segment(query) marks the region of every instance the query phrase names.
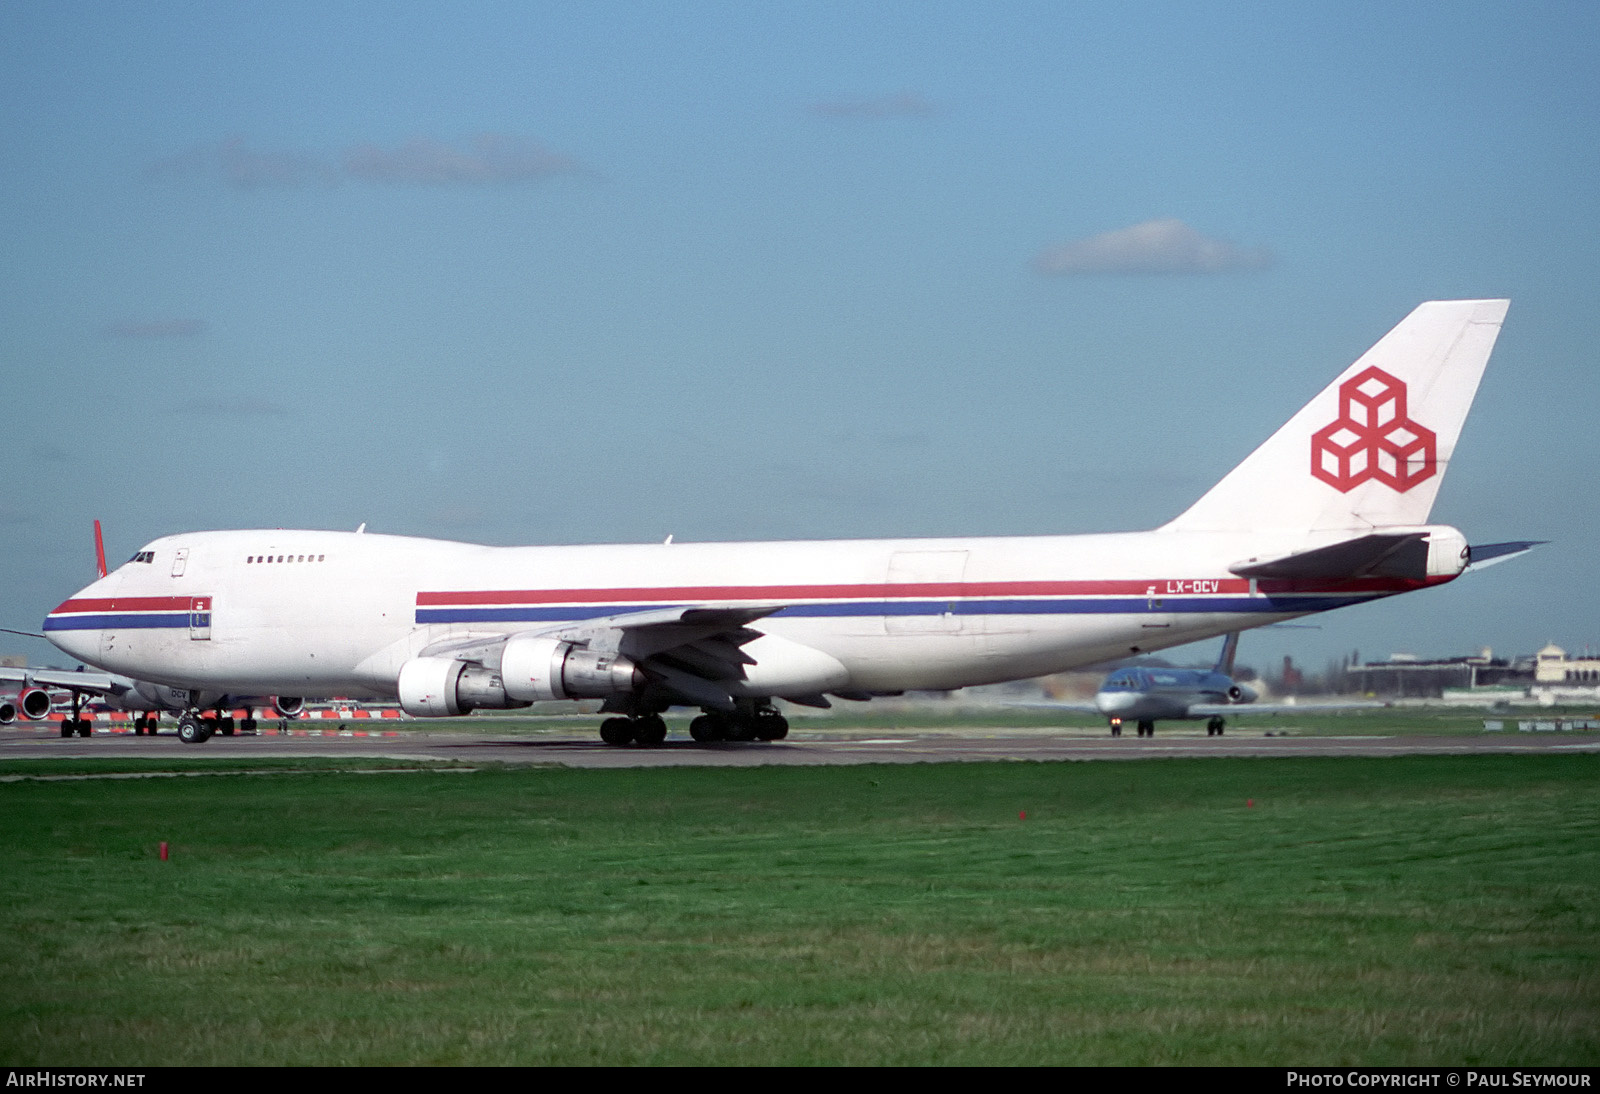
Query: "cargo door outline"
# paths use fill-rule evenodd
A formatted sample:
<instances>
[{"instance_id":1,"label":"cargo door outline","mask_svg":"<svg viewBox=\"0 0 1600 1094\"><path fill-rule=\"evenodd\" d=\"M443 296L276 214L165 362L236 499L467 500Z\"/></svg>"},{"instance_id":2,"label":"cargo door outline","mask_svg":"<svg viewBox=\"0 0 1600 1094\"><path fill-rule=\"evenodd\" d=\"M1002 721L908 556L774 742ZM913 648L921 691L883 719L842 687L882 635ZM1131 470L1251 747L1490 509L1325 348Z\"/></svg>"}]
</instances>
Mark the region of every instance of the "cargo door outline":
<instances>
[{"instance_id":1,"label":"cargo door outline","mask_svg":"<svg viewBox=\"0 0 1600 1094\"><path fill-rule=\"evenodd\" d=\"M890 556L886 588L885 630L891 634L954 634L964 629L965 616L959 613L959 596L969 552L962 550L946 551L897 551ZM895 596L908 585L943 587L939 591L917 592L904 597Z\"/></svg>"}]
</instances>

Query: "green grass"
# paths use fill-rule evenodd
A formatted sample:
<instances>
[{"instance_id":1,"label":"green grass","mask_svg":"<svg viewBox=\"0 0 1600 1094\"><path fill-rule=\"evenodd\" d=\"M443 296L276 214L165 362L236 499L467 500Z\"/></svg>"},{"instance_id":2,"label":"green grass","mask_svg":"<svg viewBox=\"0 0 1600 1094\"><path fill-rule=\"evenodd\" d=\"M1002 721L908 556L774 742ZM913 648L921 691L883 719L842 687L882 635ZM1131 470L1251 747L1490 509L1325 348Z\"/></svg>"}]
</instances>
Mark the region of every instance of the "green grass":
<instances>
[{"instance_id":1,"label":"green grass","mask_svg":"<svg viewBox=\"0 0 1600 1094\"><path fill-rule=\"evenodd\" d=\"M1103 735L1108 731L1104 717L1098 715L967 704L926 702L896 707L880 701L869 706L839 705L827 713L790 708L789 715L794 735L968 730L974 728L1035 732L1059 729L1076 734ZM1444 735L1481 734L1486 717L1506 721L1508 734L1516 735L1516 720L1597 716L1595 707L1555 708L1519 707L1507 712L1487 709L1409 706L1298 713L1252 714L1247 706L1228 718L1229 733L1246 736L1272 731L1306 736L1347 735ZM400 727L404 732L540 734L594 738L601 715L539 715L493 712L465 718L387 723L386 728ZM1205 736L1204 720L1158 722L1158 735L1189 733ZM687 737L688 715L672 714L667 719L674 736Z\"/></svg>"},{"instance_id":2,"label":"green grass","mask_svg":"<svg viewBox=\"0 0 1600 1094\"><path fill-rule=\"evenodd\" d=\"M0 783L0 1064L1020 1063L1589 1064L1600 1060L1600 756L1570 755L605 771L526 768L375 776L336 771L196 778Z\"/></svg>"}]
</instances>

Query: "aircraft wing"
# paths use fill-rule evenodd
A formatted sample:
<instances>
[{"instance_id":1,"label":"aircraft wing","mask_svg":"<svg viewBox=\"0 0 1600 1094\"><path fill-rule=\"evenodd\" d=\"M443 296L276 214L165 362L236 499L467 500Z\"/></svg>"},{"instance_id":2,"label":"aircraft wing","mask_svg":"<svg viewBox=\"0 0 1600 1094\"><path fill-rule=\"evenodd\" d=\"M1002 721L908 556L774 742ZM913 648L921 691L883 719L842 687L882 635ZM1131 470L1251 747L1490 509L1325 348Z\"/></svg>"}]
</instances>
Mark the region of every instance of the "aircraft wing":
<instances>
[{"instance_id":1,"label":"aircraft wing","mask_svg":"<svg viewBox=\"0 0 1600 1094\"><path fill-rule=\"evenodd\" d=\"M131 689L127 680L102 673L40 669L0 667L0 681L10 682L41 687L71 690L86 694L105 695L120 695Z\"/></svg>"},{"instance_id":2,"label":"aircraft wing","mask_svg":"<svg viewBox=\"0 0 1600 1094\"><path fill-rule=\"evenodd\" d=\"M1074 713L1079 713L1103 717L1104 713L1091 701L1009 701L1004 704L1007 708Z\"/></svg>"},{"instance_id":3,"label":"aircraft wing","mask_svg":"<svg viewBox=\"0 0 1600 1094\"><path fill-rule=\"evenodd\" d=\"M1338 711L1381 708L1389 705L1378 701L1357 700L1309 703L1262 704L1258 703L1223 704L1193 704L1188 707L1188 715L1193 718L1218 716L1225 717L1253 714L1279 715L1297 713L1326 713Z\"/></svg>"},{"instance_id":4,"label":"aircraft wing","mask_svg":"<svg viewBox=\"0 0 1600 1094\"><path fill-rule=\"evenodd\" d=\"M706 603L643 610L503 635L451 640L423 649L423 656L446 656L496 665L500 648L513 637L526 636L552 638L600 652L628 657L663 691L679 701L726 710L734 709L733 697L724 683L742 679L745 666L756 662L742 647L763 635L746 625L781 610L785 604L728 604ZM813 705L829 706L827 699L818 695L786 698Z\"/></svg>"}]
</instances>

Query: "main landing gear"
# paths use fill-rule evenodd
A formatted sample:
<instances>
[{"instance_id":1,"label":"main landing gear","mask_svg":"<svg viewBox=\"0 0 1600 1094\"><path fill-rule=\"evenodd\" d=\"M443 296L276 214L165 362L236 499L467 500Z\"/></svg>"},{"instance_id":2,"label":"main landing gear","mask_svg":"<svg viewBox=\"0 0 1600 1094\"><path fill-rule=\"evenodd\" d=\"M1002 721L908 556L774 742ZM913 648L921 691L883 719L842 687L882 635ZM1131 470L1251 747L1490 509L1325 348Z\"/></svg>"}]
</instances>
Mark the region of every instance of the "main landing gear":
<instances>
[{"instance_id":1,"label":"main landing gear","mask_svg":"<svg viewBox=\"0 0 1600 1094\"><path fill-rule=\"evenodd\" d=\"M774 741L784 739L789 731L788 720L774 708L762 707L747 712L739 711L730 713L709 712L694 719L689 728L694 740L704 743L720 741Z\"/></svg>"},{"instance_id":2,"label":"main landing gear","mask_svg":"<svg viewBox=\"0 0 1600 1094\"><path fill-rule=\"evenodd\" d=\"M603 720L600 731L602 740L607 744L621 746L636 742L645 746L654 746L663 743L667 735L667 728L664 720L658 712L637 716L614 717Z\"/></svg>"},{"instance_id":3,"label":"main landing gear","mask_svg":"<svg viewBox=\"0 0 1600 1094\"><path fill-rule=\"evenodd\" d=\"M788 720L773 707L764 705L728 712L708 712L694 719L690 725L690 735L695 741L703 743L725 741L776 741L786 737L789 730ZM606 718L601 724L600 735L605 743L616 746L635 744L647 747L660 746L667 737L666 723L658 712Z\"/></svg>"},{"instance_id":4,"label":"main landing gear","mask_svg":"<svg viewBox=\"0 0 1600 1094\"><path fill-rule=\"evenodd\" d=\"M82 697L79 692L74 691L71 698L72 708L70 716L62 721L60 733L63 738L69 738L75 735L83 737L91 736L93 726L92 719L81 716L81 703Z\"/></svg>"},{"instance_id":5,"label":"main landing gear","mask_svg":"<svg viewBox=\"0 0 1600 1094\"><path fill-rule=\"evenodd\" d=\"M188 709L180 716L178 722L178 736L182 742L192 744L203 743L215 734L232 737L237 731L253 735L257 730L257 723L251 710L246 710L247 717L237 721L221 709L208 716L201 715L197 709Z\"/></svg>"},{"instance_id":6,"label":"main landing gear","mask_svg":"<svg viewBox=\"0 0 1600 1094\"><path fill-rule=\"evenodd\" d=\"M1155 724L1153 720L1140 720L1137 725L1137 735L1141 737L1149 737L1153 738L1155 730Z\"/></svg>"},{"instance_id":7,"label":"main landing gear","mask_svg":"<svg viewBox=\"0 0 1600 1094\"><path fill-rule=\"evenodd\" d=\"M1218 716L1209 719L1207 723L1207 736L1220 736L1224 734L1225 728L1225 721L1222 717Z\"/></svg>"}]
</instances>

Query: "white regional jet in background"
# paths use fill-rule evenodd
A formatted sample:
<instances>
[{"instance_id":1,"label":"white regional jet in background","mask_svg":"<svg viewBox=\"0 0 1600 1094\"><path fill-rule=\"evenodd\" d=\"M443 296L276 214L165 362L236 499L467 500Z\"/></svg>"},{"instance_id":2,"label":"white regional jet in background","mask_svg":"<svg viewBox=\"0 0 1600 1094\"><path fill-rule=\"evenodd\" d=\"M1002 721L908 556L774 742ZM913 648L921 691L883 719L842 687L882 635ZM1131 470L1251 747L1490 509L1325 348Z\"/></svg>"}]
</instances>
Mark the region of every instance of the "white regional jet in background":
<instances>
[{"instance_id":1,"label":"white regional jet in background","mask_svg":"<svg viewBox=\"0 0 1600 1094\"><path fill-rule=\"evenodd\" d=\"M1092 702L1019 703L1014 706L1100 714L1108 719L1112 736L1120 736L1123 723L1134 721L1139 736L1154 736L1154 725L1157 720L1206 720L1208 737L1224 735L1227 717L1239 714L1303 713L1377 707L1382 703L1365 701L1259 704L1256 690L1232 677L1239 635L1236 631L1226 636L1217 664L1209 671L1159 666L1127 666L1111 671L1102 682ZM1488 550L1527 551L1532 543L1494 545Z\"/></svg>"},{"instance_id":2,"label":"white regional jet in background","mask_svg":"<svg viewBox=\"0 0 1600 1094\"><path fill-rule=\"evenodd\" d=\"M1457 529L1426 522L1508 305L1503 299L1423 303L1181 516L1154 531L1094 535L794 542L498 547L363 533L264 530L185 533L156 539L121 567L60 604L43 623L47 637L67 653L107 671L193 691L393 698L413 717L441 716L569 698L604 699L606 742L658 744L667 732L661 713L676 705L702 708L690 729L696 740L781 738L788 728L773 699L827 707L829 696L858 700L915 689L949 689L1037 676L1442 584L1464 572L1472 551ZM185 740L205 739L197 702L179 721Z\"/></svg>"}]
</instances>

